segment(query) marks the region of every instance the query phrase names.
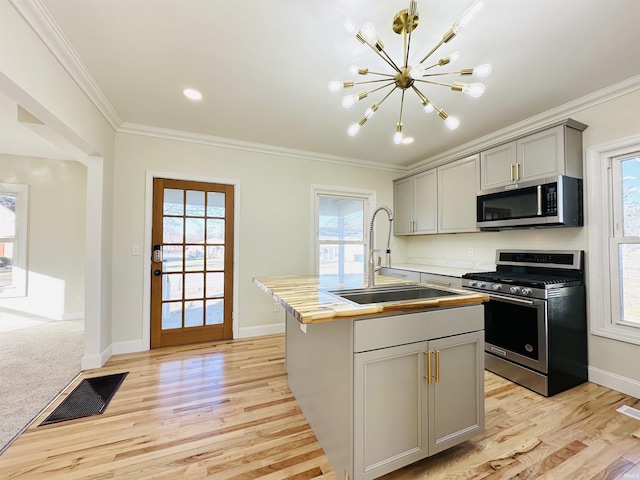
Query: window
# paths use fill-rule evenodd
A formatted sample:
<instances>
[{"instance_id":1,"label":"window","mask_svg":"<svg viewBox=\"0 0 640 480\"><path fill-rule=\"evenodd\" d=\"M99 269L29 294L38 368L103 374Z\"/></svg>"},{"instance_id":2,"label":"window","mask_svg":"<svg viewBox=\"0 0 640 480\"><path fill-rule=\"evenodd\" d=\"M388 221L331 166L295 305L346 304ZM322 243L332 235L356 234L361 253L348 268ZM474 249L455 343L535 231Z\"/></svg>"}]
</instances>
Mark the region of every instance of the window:
<instances>
[{"instance_id":1,"label":"window","mask_svg":"<svg viewBox=\"0 0 640 480\"><path fill-rule=\"evenodd\" d=\"M640 136L609 144L591 148L587 153L587 196L588 216L587 223L589 232L588 273L589 315L592 333L640 345Z\"/></svg>"},{"instance_id":2,"label":"window","mask_svg":"<svg viewBox=\"0 0 640 480\"><path fill-rule=\"evenodd\" d=\"M612 311L613 321L620 325L640 327L640 151L630 156L617 157L611 160L613 234L610 243L610 253L612 276Z\"/></svg>"},{"instance_id":3,"label":"window","mask_svg":"<svg viewBox=\"0 0 640 480\"><path fill-rule=\"evenodd\" d=\"M367 254L368 249L367 238L366 219L368 215L368 206L372 194L367 192L342 190L314 187L314 244L315 259L314 272L322 277L322 281L335 282L347 282L353 279L360 281L366 276Z\"/></svg>"},{"instance_id":4,"label":"window","mask_svg":"<svg viewBox=\"0 0 640 480\"><path fill-rule=\"evenodd\" d=\"M6 184L0 184L0 298L15 297L26 295L26 266L28 185Z\"/></svg>"}]
</instances>

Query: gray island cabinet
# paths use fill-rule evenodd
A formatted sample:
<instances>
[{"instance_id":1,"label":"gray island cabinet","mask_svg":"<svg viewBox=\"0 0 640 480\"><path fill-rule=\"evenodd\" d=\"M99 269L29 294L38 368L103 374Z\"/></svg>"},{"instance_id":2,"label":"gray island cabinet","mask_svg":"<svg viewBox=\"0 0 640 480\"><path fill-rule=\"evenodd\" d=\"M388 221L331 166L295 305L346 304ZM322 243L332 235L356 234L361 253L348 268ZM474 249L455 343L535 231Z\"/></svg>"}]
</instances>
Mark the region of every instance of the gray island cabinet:
<instances>
[{"instance_id":1,"label":"gray island cabinet","mask_svg":"<svg viewBox=\"0 0 640 480\"><path fill-rule=\"evenodd\" d=\"M366 480L373 479L463 442L484 431L483 330L483 305L477 305L430 309L394 315L343 318L339 320L316 323L303 324L288 311L286 321L286 361L290 387L340 480Z\"/></svg>"}]
</instances>

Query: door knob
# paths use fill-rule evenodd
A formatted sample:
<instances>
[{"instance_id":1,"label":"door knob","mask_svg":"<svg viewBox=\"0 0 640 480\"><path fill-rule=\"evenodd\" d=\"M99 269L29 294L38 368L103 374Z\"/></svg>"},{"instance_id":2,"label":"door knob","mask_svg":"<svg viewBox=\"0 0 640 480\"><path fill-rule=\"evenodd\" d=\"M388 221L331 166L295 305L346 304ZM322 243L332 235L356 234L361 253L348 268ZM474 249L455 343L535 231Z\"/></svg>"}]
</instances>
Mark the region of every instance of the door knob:
<instances>
[{"instance_id":1,"label":"door knob","mask_svg":"<svg viewBox=\"0 0 640 480\"><path fill-rule=\"evenodd\" d=\"M153 273L155 276L159 276L161 275L161 271L157 269L156 270L155 269Z\"/></svg>"}]
</instances>

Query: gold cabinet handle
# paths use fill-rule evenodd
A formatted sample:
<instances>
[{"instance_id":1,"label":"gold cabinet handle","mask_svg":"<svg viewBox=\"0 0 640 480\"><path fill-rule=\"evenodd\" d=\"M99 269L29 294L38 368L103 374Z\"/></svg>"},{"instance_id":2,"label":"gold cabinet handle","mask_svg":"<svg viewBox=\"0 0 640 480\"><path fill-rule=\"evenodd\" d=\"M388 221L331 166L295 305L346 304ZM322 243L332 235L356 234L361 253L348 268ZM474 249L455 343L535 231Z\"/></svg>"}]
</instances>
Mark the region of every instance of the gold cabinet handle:
<instances>
[{"instance_id":1,"label":"gold cabinet handle","mask_svg":"<svg viewBox=\"0 0 640 480\"><path fill-rule=\"evenodd\" d=\"M516 163L516 179L519 180L520 178L520 167L519 163Z\"/></svg>"},{"instance_id":2,"label":"gold cabinet handle","mask_svg":"<svg viewBox=\"0 0 640 480\"><path fill-rule=\"evenodd\" d=\"M514 179L514 164L510 164L510 180L513 181Z\"/></svg>"},{"instance_id":3,"label":"gold cabinet handle","mask_svg":"<svg viewBox=\"0 0 640 480\"><path fill-rule=\"evenodd\" d=\"M435 380L437 384L440 380L440 351L436 350L435 352L436 360L436 371Z\"/></svg>"},{"instance_id":4,"label":"gold cabinet handle","mask_svg":"<svg viewBox=\"0 0 640 480\"><path fill-rule=\"evenodd\" d=\"M426 378L429 385L432 383L431 366L431 353L432 352L428 351L422 353L427 356L427 374L422 377Z\"/></svg>"}]
</instances>

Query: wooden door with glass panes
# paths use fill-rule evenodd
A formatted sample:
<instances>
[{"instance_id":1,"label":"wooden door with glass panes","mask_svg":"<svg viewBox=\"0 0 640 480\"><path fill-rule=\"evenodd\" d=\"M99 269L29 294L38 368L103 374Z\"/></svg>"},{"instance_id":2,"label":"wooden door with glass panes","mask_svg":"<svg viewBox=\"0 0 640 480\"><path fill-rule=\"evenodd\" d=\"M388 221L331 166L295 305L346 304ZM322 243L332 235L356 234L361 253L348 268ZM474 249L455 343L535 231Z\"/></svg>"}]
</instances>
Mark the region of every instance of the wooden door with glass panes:
<instances>
[{"instance_id":1,"label":"wooden door with glass panes","mask_svg":"<svg viewBox=\"0 0 640 480\"><path fill-rule=\"evenodd\" d=\"M234 186L229 185L155 178L154 182L153 201L151 299L151 347L154 348L232 338Z\"/></svg>"}]
</instances>

